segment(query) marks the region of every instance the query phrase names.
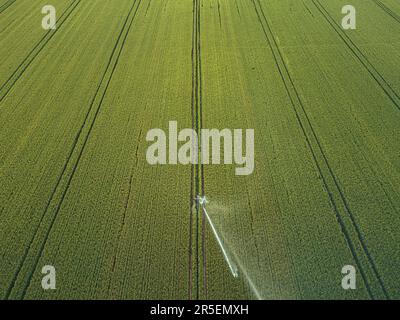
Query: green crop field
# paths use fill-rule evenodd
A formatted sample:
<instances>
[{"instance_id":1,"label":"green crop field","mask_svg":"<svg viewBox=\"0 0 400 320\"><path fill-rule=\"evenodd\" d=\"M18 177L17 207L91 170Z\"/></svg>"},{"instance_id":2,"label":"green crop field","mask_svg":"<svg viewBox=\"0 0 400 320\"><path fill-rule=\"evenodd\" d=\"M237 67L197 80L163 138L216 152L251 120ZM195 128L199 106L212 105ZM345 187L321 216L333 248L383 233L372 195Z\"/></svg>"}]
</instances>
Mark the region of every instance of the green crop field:
<instances>
[{"instance_id":1,"label":"green crop field","mask_svg":"<svg viewBox=\"0 0 400 320\"><path fill-rule=\"evenodd\" d=\"M400 4L397 0L0 0L0 299L390 299L400 299ZM204 160L202 129L254 129L254 170L248 175L235 175L236 164L186 163L171 161L172 140L168 138L167 165L148 163L149 133L152 129L171 130L170 121L176 121L179 131L188 127L199 135L198 160ZM356 9L356 29L342 28L343 7L350 4ZM42 8L48 4L56 9L56 28L44 29ZM44 266L54 266L57 288L43 288ZM345 266L353 266L356 288L344 288ZM220 140L221 159L230 156ZM245 140L239 144L245 154ZM204 205L198 197L207 197Z\"/></svg>"}]
</instances>

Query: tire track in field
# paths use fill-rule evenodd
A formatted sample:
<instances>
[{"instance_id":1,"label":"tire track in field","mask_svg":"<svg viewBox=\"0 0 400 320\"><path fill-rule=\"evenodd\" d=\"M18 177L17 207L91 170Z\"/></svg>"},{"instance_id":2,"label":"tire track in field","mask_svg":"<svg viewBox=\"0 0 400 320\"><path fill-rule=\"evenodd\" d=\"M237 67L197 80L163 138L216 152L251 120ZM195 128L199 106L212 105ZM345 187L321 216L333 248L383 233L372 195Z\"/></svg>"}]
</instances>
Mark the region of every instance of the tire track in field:
<instances>
[{"instance_id":1,"label":"tire track in field","mask_svg":"<svg viewBox=\"0 0 400 320\"><path fill-rule=\"evenodd\" d=\"M35 257L33 265L28 274L24 279L21 300L25 297L27 291L34 273L37 268L38 263L42 255L48 238L59 212L77 168L90 135L93 128L117 66L127 38L139 8L142 0L133 0L133 3L128 14L125 19L123 26L120 32L111 54L107 65L82 125L75 138L70 152L49 199L41 219L20 263L6 294L6 299L9 299L11 294L20 275L21 271L28 256L33 247L33 243L39 235L39 231L45 219L46 213L50 212L50 224L46 227L44 224L45 234L43 240L38 240L40 244L38 252ZM57 202L57 196L61 199ZM90 120L92 112L94 114Z\"/></svg>"},{"instance_id":2,"label":"tire track in field","mask_svg":"<svg viewBox=\"0 0 400 320\"><path fill-rule=\"evenodd\" d=\"M238 0L235 0L235 4L237 11L238 14L240 19L241 19L241 16L239 8L237 1Z\"/></svg>"},{"instance_id":3,"label":"tire track in field","mask_svg":"<svg viewBox=\"0 0 400 320\"><path fill-rule=\"evenodd\" d=\"M198 24L197 30L198 32L198 72L199 94L199 99L198 103L199 111L198 109L199 117L199 123L200 129L198 132L200 133L203 128L203 87L202 70L201 47L201 0L197 0L198 6L197 12L198 16L197 20ZM207 260L206 251L206 231L205 233L206 225L206 218L204 210L202 210L202 225L201 230L202 240L202 251L203 273L203 287L205 299L207 299L207 281L206 264ZM200 166L201 188L201 196L205 198L205 185L204 166L202 156L202 145L201 142L199 146L200 156ZM199 140L200 142L201 135L200 136Z\"/></svg>"},{"instance_id":4,"label":"tire track in field","mask_svg":"<svg viewBox=\"0 0 400 320\"><path fill-rule=\"evenodd\" d=\"M370 0L372 1L388 14L390 16L398 22L400 23L400 16L389 8L388 6L383 3L379 0Z\"/></svg>"},{"instance_id":5,"label":"tire track in field","mask_svg":"<svg viewBox=\"0 0 400 320\"><path fill-rule=\"evenodd\" d=\"M145 16L147 16L150 6L152 1L150 0L149 1L148 5L146 9Z\"/></svg>"},{"instance_id":6,"label":"tire track in field","mask_svg":"<svg viewBox=\"0 0 400 320\"><path fill-rule=\"evenodd\" d=\"M202 213L201 226L200 225L200 208L199 201L195 200L198 196L205 196L204 167L201 160L201 150L200 133L203 125L202 106L203 101L202 96L202 73L201 50L201 5L200 0L193 0L193 19L192 42L192 101L191 106L192 128L197 134L199 143L197 157L197 164L192 164L191 175L191 190L189 228L190 235L189 240L189 299L192 299L193 295L192 275L193 269L193 256L192 249L194 240L195 253L196 259L195 263L196 293L196 299L200 299L200 254L202 265L202 284L205 296L207 297L206 259L205 213ZM193 204L194 202L196 215L195 220L193 217ZM193 224L195 224L195 238L193 241ZM201 241L201 249L200 246L200 239Z\"/></svg>"},{"instance_id":7,"label":"tire track in field","mask_svg":"<svg viewBox=\"0 0 400 320\"><path fill-rule=\"evenodd\" d=\"M222 23L221 14L220 1L218 0L218 5L217 7L218 9L219 23L220 28L222 28Z\"/></svg>"},{"instance_id":8,"label":"tire track in field","mask_svg":"<svg viewBox=\"0 0 400 320\"><path fill-rule=\"evenodd\" d=\"M196 0L197 8L197 80L198 87L197 94L197 129L199 145L199 157L198 174L200 177L198 180L199 186L199 190L198 194L205 198L205 187L204 166L202 156L201 130L203 129L203 91L202 87L203 83L202 78L202 70L201 47L201 0ZM203 272L203 279L202 285L203 287L204 299L207 299L207 271L206 240L206 218L204 210L201 210L202 214L201 219L201 256ZM198 213L198 220L200 219L200 215ZM198 225L198 230L200 227Z\"/></svg>"},{"instance_id":9,"label":"tire track in field","mask_svg":"<svg viewBox=\"0 0 400 320\"><path fill-rule=\"evenodd\" d=\"M13 4L17 1L15 0L10 0L8 1L1 6L0 7L0 14L2 13Z\"/></svg>"},{"instance_id":10,"label":"tire track in field","mask_svg":"<svg viewBox=\"0 0 400 320\"><path fill-rule=\"evenodd\" d=\"M195 204L196 210L196 218L198 213L198 209L197 202L195 202L195 198L197 194L197 174L196 165L192 162L191 169L191 176L189 206L189 248L188 252L189 258L189 270L188 297L191 301L193 295L192 291L193 273L193 216L193 207ZM196 65L197 58L196 57L197 50L196 49L196 28L196 9L195 4L193 1L192 16L192 44L191 53L192 75L191 107L191 129L195 130L196 91L197 86ZM195 141L195 137L193 136L191 141Z\"/></svg>"},{"instance_id":11,"label":"tire track in field","mask_svg":"<svg viewBox=\"0 0 400 320\"><path fill-rule=\"evenodd\" d=\"M338 181L329 163L326 155L311 122L285 62L282 54L276 41L269 23L263 10L259 0L252 0L260 23L274 58L277 67L287 92L296 117L314 161L328 195L338 223L355 262L360 273L369 296L373 299L375 298L367 278L366 272L357 251L357 240L361 246L360 251L366 256L373 273L377 280L382 290L384 296L388 299L390 298L372 257L365 243L363 235L352 213ZM350 221L350 232L344 217L340 212L339 205L342 207ZM351 232L356 234L357 238L355 241L352 239ZM334 191L338 196L336 201ZM319 158L323 159L321 164ZM265 27L262 21L265 20ZM333 184L333 189L329 186ZM328 173L326 176L324 172Z\"/></svg>"},{"instance_id":12,"label":"tire track in field","mask_svg":"<svg viewBox=\"0 0 400 320\"><path fill-rule=\"evenodd\" d=\"M119 246L123 231L125 227L129 204L131 202L132 192L133 181L135 176L135 170L138 164L138 153L140 145L139 141L141 141L142 137L143 128L141 126L137 139L138 143L136 147L135 155L134 160L135 158L134 164L131 168L130 173L128 184L128 194L125 199L124 210L122 215L121 224L118 231L116 239L116 244L112 261L112 265L107 292L108 296L111 293L112 277L114 275L117 262L117 257ZM128 123L129 125L129 120Z\"/></svg>"},{"instance_id":13,"label":"tire track in field","mask_svg":"<svg viewBox=\"0 0 400 320\"><path fill-rule=\"evenodd\" d=\"M192 125L192 129L196 132L198 138L199 128L199 116L198 112L199 96L199 84L198 67L199 63L198 40L198 0L193 0L193 12L192 53ZM195 249L195 268L196 290L195 298L198 300L200 295L199 258L199 218L200 210L198 201L195 200L195 211L196 215L194 220L195 228L195 241L194 245ZM199 193L199 153L197 153L197 163L192 165L194 189L194 194L192 201L198 197ZM196 144L197 152L200 147Z\"/></svg>"},{"instance_id":14,"label":"tire track in field","mask_svg":"<svg viewBox=\"0 0 400 320\"><path fill-rule=\"evenodd\" d=\"M396 92L384 78L376 68L371 64L367 58L360 49L351 39L337 23L334 19L320 2L319 0L312 0L315 6L325 19L332 28L342 40L353 54L364 67L372 77L378 84L399 111L400 111L400 96Z\"/></svg>"},{"instance_id":15,"label":"tire track in field","mask_svg":"<svg viewBox=\"0 0 400 320\"><path fill-rule=\"evenodd\" d=\"M304 0L302 0L303 5L305 8L314 19L314 16L309 8L306 4Z\"/></svg>"},{"instance_id":16,"label":"tire track in field","mask_svg":"<svg viewBox=\"0 0 400 320\"><path fill-rule=\"evenodd\" d=\"M199 26L198 20L199 16L198 11L198 0L194 0L195 23L195 81L196 79L195 86L195 130L197 134L198 142L200 141L198 137L200 132L199 129L199 49L199 38L198 26ZM198 201L196 201L196 226L195 230L196 234L196 240L195 244L196 252L196 299L198 300L200 297L200 272L199 239L199 232L200 209ZM195 183L196 197L200 195L199 185L200 177L200 166L199 162L201 161L200 156L200 143L197 147L198 154L197 155L197 160L195 172Z\"/></svg>"},{"instance_id":17,"label":"tire track in field","mask_svg":"<svg viewBox=\"0 0 400 320\"><path fill-rule=\"evenodd\" d=\"M27 69L35 59L42 51L57 32L68 19L78 6L82 0L73 0L57 21L57 28L54 30L49 30L34 47L20 64L17 68L8 79L0 88L0 103L2 101Z\"/></svg>"}]
</instances>

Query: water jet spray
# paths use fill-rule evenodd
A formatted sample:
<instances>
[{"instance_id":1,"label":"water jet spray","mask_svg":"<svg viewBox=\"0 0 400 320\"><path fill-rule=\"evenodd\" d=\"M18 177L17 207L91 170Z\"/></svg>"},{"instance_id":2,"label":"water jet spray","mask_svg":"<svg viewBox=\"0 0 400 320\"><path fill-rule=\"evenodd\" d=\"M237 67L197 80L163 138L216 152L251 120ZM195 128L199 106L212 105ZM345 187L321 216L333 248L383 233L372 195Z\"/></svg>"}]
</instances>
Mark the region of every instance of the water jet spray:
<instances>
[{"instance_id":1,"label":"water jet spray","mask_svg":"<svg viewBox=\"0 0 400 320\"><path fill-rule=\"evenodd\" d=\"M196 200L198 204L202 209L209 223L214 235L221 250L223 254L225 260L228 265L233 277L237 278L239 276L237 267L229 257L222 241L210 217L207 212L206 207L206 205L208 202L205 196L198 196L197 195Z\"/></svg>"}]
</instances>

